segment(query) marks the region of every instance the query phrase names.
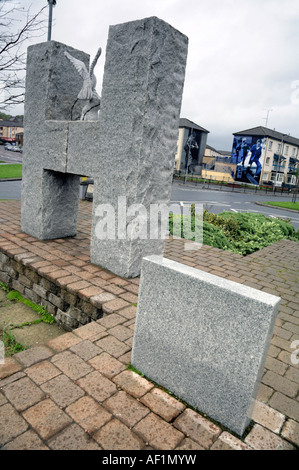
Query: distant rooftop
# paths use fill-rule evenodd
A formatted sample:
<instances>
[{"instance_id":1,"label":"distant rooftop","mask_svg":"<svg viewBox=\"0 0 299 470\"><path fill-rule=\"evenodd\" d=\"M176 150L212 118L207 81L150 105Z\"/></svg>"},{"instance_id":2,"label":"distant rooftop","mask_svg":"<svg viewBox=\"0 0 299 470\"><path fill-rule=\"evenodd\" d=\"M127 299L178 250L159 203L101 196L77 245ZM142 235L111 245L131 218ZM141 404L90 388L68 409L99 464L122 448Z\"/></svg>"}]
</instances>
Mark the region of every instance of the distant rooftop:
<instances>
[{"instance_id":1,"label":"distant rooftop","mask_svg":"<svg viewBox=\"0 0 299 470\"><path fill-rule=\"evenodd\" d=\"M224 156L231 156L231 151L225 150L218 150L211 146L207 144L206 143L206 148L216 152Z\"/></svg>"},{"instance_id":2,"label":"distant rooftop","mask_svg":"<svg viewBox=\"0 0 299 470\"><path fill-rule=\"evenodd\" d=\"M218 150L211 146L207 144L206 143L206 148L216 152L220 152Z\"/></svg>"},{"instance_id":3,"label":"distant rooftop","mask_svg":"<svg viewBox=\"0 0 299 470\"><path fill-rule=\"evenodd\" d=\"M185 118L180 118L179 123L179 127L183 127L188 128L199 130L206 133L207 133L211 132L207 130L193 122Z\"/></svg>"},{"instance_id":4,"label":"distant rooftop","mask_svg":"<svg viewBox=\"0 0 299 470\"><path fill-rule=\"evenodd\" d=\"M284 133L279 132L274 129L270 129L262 126L258 126L253 128L233 133L234 136L242 135L246 135L264 137L269 137L280 141L283 139L284 142L298 146L299 146L299 139L291 136Z\"/></svg>"},{"instance_id":5,"label":"distant rooftop","mask_svg":"<svg viewBox=\"0 0 299 470\"><path fill-rule=\"evenodd\" d=\"M0 119L0 127L23 127L23 122L19 121L3 120Z\"/></svg>"}]
</instances>

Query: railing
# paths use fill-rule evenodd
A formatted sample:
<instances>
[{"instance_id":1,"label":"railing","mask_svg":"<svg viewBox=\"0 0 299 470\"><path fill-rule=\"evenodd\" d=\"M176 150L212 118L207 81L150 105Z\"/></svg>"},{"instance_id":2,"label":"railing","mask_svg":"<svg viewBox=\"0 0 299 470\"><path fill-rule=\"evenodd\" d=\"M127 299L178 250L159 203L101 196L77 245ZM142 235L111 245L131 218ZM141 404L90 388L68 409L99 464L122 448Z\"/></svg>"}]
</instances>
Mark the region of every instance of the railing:
<instances>
[{"instance_id":1,"label":"railing","mask_svg":"<svg viewBox=\"0 0 299 470\"><path fill-rule=\"evenodd\" d=\"M209 162L205 164L205 169L208 170L209 170L214 167L215 163L215 158Z\"/></svg>"},{"instance_id":2,"label":"railing","mask_svg":"<svg viewBox=\"0 0 299 470\"><path fill-rule=\"evenodd\" d=\"M231 175L235 173L234 169L232 167L228 166L215 166L215 171L217 172L218 170L218 172L231 174Z\"/></svg>"},{"instance_id":3,"label":"railing","mask_svg":"<svg viewBox=\"0 0 299 470\"><path fill-rule=\"evenodd\" d=\"M219 156L215 157L217 162L226 163L234 163L234 162L233 158L229 157L217 157Z\"/></svg>"},{"instance_id":4,"label":"railing","mask_svg":"<svg viewBox=\"0 0 299 470\"><path fill-rule=\"evenodd\" d=\"M203 189L208 189L211 187L219 187L219 190L236 191L236 192L261 193L276 195L288 195L298 193L298 189L294 186L290 188L281 186L279 187L271 185L259 184L261 185L253 185L245 183L239 182L231 182L223 180L215 180L202 177L195 175L188 175L186 182L191 183L192 185L201 187ZM173 177L173 181L180 181L185 182L185 172L181 171L175 170Z\"/></svg>"},{"instance_id":5,"label":"railing","mask_svg":"<svg viewBox=\"0 0 299 470\"><path fill-rule=\"evenodd\" d=\"M273 164L272 167L273 170L279 169L282 168L280 169L285 169L285 165L283 165Z\"/></svg>"}]
</instances>

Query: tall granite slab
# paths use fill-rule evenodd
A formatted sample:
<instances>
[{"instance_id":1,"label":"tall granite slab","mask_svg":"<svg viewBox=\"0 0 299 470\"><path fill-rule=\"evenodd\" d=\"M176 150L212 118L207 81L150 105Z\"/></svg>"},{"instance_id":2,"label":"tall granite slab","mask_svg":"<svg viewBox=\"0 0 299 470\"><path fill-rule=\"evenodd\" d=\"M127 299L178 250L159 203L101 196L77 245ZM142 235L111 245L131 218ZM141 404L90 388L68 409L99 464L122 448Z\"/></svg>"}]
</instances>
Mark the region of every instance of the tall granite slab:
<instances>
[{"instance_id":1,"label":"tall granite slab","mask_svg":"<svg viewBox=\"0 0 299 470\"><path fill-rule=\"evenodd\" d=\"M67 172L69 122L71 118L72 108L81 86L82 79L75 70L67 66L64 51L74 54L85 63L89 63L89 55L57 42L50 41L29 47L27 57L24 120L24 138L22 192L22 230L27 233L39 239L50 239L76 235L80 178Z\"/></svg>"},{"instance_id":2,"label":"tall granite slab","mask_svg":"<svg viewBox=\"0 0 299 470\"><path fill-rule=\"evenodd\" d=\"M279 306L280 298L201 271L158 256L150 256L143 259L136 321L131 362L134 367L151 379L180 397L189 404L241 436L249 423L253 405L258 389Z\"/></svg>"},{"instance_id":3,"label":"tall granite slab","mask_svg":"<svg viewBox=\"0 0 299 470\"><path fill-rule=\"evenodd\" d=\"M102 137L101 144L101 155L103 159L99 178L95 178L93 210L93 234L99 219L96 213L98 205L108 203L113 206L118 222L118 215L124 215L118 209L118 196L126 196L126 206L130 207L134 204L142 204L147 212L147 239L131 239L127 235L125 239L109 240L99 240L96 235L92 237L91 248L91 261L97 264L108 266L110 270L126 277L139 276L142 257L152 254L163 254L164 239L150 239L149 218L151 204L170 204L171 186L177 142L179 119L186 64L188 38L172 27L155 17L110 27L104 73L100 119ZM127 217L127 228L135 215Z\"/></svg>"},{"instance_id":4,"label":"tall granite slab","mask_svg":"<svg viewBox=\"0 0 299 470\"><path fill-rule=\"evenodd\" d=\"M32 46L28 50L25 105L22 210L22 231L41 239L75 236L79 193L79 175L92 177L94 181L93 214L91 241L91 261L123 277L139 276L142 258L150 254L163 254L164 238L150 239L149 220L151 204L169 204L186 63L188 38L163 21L155 17L148 18L110 27L106 55L99 121L71 121L71 114L76 115L74 104L82 84L81 77L65 56L65 51L85 63L88 69L89 55L53 41ZM103 216L100 208L108 204L115 216L115 235L113 239L98 234ZM127 229L138 215L138 205L142 205L147 214L146 224L147 237L131 236ZM119 198L126 203L119 206Z\"/></svg>"}]
</instances>

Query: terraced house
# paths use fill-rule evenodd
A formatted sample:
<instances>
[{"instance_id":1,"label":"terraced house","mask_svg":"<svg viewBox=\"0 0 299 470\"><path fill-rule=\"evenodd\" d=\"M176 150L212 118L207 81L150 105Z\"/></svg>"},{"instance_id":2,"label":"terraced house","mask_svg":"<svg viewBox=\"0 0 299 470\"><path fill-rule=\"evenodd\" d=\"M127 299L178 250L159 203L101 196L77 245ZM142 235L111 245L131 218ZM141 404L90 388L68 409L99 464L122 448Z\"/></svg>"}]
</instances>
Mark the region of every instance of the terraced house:
<instances>
[{"instance_id":1,"label":"terraced house","mask_svg":"<svg viewBox=\"0 0 299 470\"><path fill-rule=\"evenodd\" d=\"M235 178L237 180L258 184L271 184L277 186L281 186L285 185L292 187L296 185L297 177L296 171L299 169L299 139L289 135L261 126L234 133L234 138L231 158L237 166Z\"/></svg>"},{"instance_id":2,"label":"terraced house","mask_svg":"<svg viewBox=\"0 0 299 470\"><path fill-rule=\"evenodd\" d=\"M181 118L179 121L179 128L177 144L177 149L175 157L175 169L179 171L186 172L194 174L201 175L203 164L203 159L206 146L207 138L209 131L189 120L185 118Z\"/></svg>"},{"instance_id":3,"label":"terraced house","mask_svg":"<svg viewBox=\"0 0 299 470\"><path fill-rule=\"evenodd\" d=\"M6 120L0 120L0 143L16 143L18 133L19 134L23 134L23 130L24 130L22 122Z\"/></svg>"}]
</instances>

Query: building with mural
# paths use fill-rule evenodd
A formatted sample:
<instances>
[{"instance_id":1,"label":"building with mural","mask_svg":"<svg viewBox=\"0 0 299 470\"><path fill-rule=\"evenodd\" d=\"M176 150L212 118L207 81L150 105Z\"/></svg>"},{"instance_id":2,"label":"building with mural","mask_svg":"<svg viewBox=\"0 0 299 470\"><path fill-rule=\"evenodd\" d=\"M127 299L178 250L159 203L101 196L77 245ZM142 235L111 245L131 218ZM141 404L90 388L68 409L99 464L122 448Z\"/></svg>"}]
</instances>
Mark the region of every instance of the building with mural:
<instances>
[{"instance_id":1,"label":"building with mural","mask_svg":"<svg viewBox=\"0 0 299 470\"><path fill-rule=\"evenodd\" d=\"M254 184L272 184L276 186L281 186L284 184L291 186L296 186L297 172L299 161L299 139L283 133L261 126L234 133L234 136L231 155L231 162L236 165L236 169L234 179L237 181Z\"/></svg>"},{"instance_id":2,"label":"building with mural","mask_svg":"<svg viewBox=\"0 0 299 470\"><path fill-rule=\"evenodd\" d=\"M177 151L175 157L175 169L184 173L200 175L202 174L202 169L203 159L206 147L207 138L209 131L189 120L185 118L181 118L179 121L179 129L177 145Z\"/></svg>"}]
</instances>

